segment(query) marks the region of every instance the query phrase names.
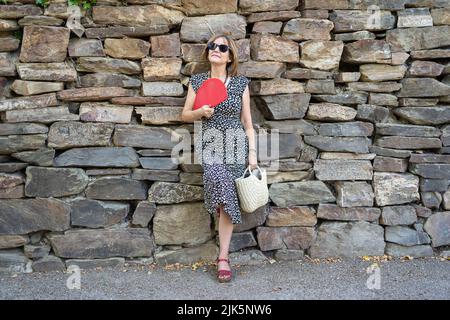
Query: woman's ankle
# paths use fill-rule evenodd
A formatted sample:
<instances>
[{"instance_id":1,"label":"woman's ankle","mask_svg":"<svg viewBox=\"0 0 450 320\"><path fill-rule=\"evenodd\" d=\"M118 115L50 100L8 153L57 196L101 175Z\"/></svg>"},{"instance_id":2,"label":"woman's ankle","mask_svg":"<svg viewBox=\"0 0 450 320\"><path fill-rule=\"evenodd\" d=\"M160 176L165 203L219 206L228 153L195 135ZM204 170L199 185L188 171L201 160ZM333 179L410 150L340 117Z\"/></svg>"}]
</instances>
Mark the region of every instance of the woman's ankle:
<instances>
[{"instance_id":1,"label":"woman's ankle","mask_svg":"<svg viewBox=\"0 0 450 320\"><path fill-rule=\"evenodd\" d=\"M229 259L229 255L228 254L224 254L222 255L218 255L218 259Z\"/></svg>"}]
</instances>

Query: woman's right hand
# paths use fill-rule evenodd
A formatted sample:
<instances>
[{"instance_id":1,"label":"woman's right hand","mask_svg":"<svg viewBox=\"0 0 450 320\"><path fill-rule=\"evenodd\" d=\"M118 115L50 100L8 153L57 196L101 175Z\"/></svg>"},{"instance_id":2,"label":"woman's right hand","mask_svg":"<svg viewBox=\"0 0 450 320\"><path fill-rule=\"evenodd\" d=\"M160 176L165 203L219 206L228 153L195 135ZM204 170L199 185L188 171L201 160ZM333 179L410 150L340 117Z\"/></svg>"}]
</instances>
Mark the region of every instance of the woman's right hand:
<instances>
[{"instance_id":1,"label":"woman's right hand","mask_svg":"<svg viewBox=\"0 0 450 320\"><path fill-rule=\"evenodd\" d=\"M202 112L202 116L206 116L204 117L209 118L213 115L214 111L214 108L211 108L210 105L205 105L200 108Z\"/></svg>"}]
</instances>

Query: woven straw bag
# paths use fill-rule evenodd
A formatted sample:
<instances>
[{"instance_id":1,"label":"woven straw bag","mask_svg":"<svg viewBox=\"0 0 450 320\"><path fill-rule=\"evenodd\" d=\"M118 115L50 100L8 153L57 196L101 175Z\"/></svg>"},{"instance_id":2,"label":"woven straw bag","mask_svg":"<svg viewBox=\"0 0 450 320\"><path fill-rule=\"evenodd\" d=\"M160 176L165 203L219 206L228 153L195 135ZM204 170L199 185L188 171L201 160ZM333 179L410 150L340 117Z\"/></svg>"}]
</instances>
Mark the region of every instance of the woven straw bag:
<instances>
[{"instance_id":1,"label":"woven straw bag","mask_svg":"<svg viewBox=\"0 0 450 320\"><path fill-rule=\"evenodd\" d=\"M257 166L259 173L259 177L249 170L251 166L248 166L241 177L235 179L236 187L240 203L240 207L242 211L249 213L254 212L258 208L264 205L268 202L269 198L269 194L267 184L267 178L266 171ZM246 178L245 174L249 171L249 174Z\"/></svg>"}]
</instances>

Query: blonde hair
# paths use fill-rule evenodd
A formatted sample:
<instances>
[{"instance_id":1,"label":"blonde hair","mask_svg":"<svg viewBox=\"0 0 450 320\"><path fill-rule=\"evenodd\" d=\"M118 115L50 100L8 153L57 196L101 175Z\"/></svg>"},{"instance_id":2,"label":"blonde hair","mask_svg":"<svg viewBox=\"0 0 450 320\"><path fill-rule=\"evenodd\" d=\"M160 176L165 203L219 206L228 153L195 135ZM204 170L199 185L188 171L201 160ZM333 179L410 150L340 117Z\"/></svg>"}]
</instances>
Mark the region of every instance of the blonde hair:
<instances>
[{"instance_id":1,"label":"blonde hair","mask_svg":"<svg viewBox=\"0 0 450 320\"><path fill-rule=\"evenodd\" d=\"M209 54L208 44L212 42L218 38L225 38L227 41L229 48L230 46L229 54L231 62L227 62L226 68L230 76L234 76L237 75L238 63L239 63L238 54L238 49L236 44L234 40L227 35L225 34L218 34L214 35L210 38L205 46L201 55L201 59L207 61L208 61L208 52ZM211 68L211 65L209 65L209 68Z\"/></svg>"}]
</instances>

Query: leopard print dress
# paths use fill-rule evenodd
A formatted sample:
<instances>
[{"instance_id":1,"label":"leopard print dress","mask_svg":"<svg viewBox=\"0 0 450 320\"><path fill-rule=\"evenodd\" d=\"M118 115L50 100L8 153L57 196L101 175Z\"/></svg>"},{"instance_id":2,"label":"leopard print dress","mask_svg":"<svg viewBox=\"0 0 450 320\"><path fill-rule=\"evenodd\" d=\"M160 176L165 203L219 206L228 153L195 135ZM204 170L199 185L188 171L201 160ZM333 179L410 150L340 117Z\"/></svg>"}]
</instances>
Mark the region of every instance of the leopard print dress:
<instances>
[{"instance_id":1,"label":"leopard print dress","mask_svg":"<svg viewBox=\"0 0 450 320\"><path fill-rule=\"evenodd\" d=\"M203 179L204 207L210 215L219 214L219 205L223 204L224 212L229 215L233 224L242 223L239 201L234 180L242 175L248 165L248 139L241 121L242 97L245 89L250 80L242 75L231 76L226 86L227 90L227 99L216 106L213 114L210 118L202 117L201 122L201 133L194 141L194 147L197 157L203 168ZM198 89L209 76L208 72L193 74L189 82L196 93Z\"/></svg>"}]
</instances>

